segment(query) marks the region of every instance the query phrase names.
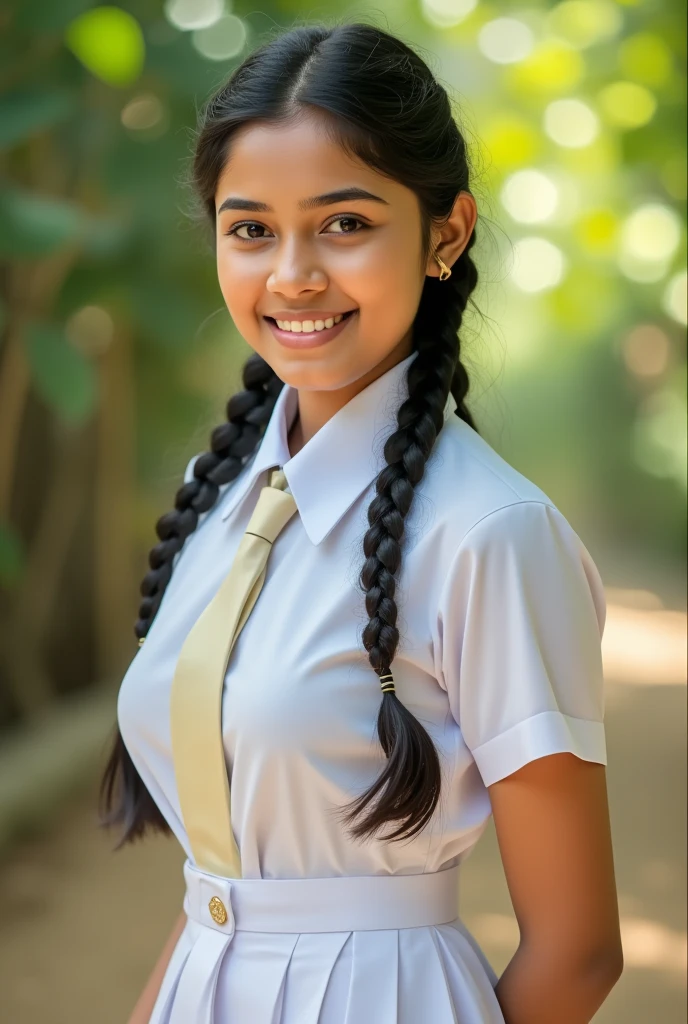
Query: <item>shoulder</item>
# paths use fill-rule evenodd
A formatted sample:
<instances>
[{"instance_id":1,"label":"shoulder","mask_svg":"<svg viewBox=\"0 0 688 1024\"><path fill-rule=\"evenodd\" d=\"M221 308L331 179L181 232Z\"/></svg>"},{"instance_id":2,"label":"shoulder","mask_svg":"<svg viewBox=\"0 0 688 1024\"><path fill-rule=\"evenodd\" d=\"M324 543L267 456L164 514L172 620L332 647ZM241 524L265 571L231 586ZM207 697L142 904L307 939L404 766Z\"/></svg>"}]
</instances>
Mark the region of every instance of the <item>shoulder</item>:
<instances>
[{"instance_id":1,"label":"shoulder","mask_svg":"<svg viewBox=\"0 0 688 1024\"><path fill-rule=\"evenodd\" d=\"M422 538L431 546L436 565L447 570L453 562L454 568L492 564L498 576L504 575L507 566L520 566L524 572L549 565L556 574L566 567L585 577L602 604L602 582L592 557L578 534L548 494L499 455L485 439L458 417L450 416L438 438L423 481L421 502L430 510L430 525Z\"/></svg>"},{"instance_id":2,"label":"shoulder","mask_svg":"<svg viewBox=\"0 0 688 1024\"><path fill-rule=\"evenodd\" d=\"M440 602L475 599L480 594L489 596L493 604L518 598L527 602L571 603L579 599L594 608L599 626L603 628L606 606L603 582L595 562L579 535L549 496L532 481L514 468L465 422L454 416L447 421L436 443L437 452L430 465L424 495L432 510L430 527L423 536L425 561L434 564L441 580Z\"/></svg>"},{"instance_id":3,"label":"shoulder","mask_svg":"<svg viewBox=\"0 0 688 1024\"><path fill-rule=\"evenodd\" d=\"M487 520L484 529L502 530L511 522L541 518L541 510L545 507L561 515L551 498L537 485L508 462L480 435L461 419L453 415L446 420L429 460L421 490L433 509L434 526L447 532L457 544L470 534L478 525Z\"/></svg>"}]
</instances>

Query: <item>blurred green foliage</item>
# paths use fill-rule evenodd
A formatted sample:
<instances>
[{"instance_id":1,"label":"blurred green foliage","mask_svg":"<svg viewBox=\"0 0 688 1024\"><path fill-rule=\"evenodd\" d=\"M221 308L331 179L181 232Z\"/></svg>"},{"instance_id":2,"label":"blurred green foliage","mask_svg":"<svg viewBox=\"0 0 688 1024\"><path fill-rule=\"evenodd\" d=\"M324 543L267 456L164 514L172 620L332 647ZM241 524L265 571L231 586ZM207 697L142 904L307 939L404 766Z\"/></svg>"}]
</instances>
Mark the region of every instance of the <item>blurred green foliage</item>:
<instances>
[{"instance_id":1,"label":"blurred green foliage","mask_svg":"<svg viewBox=\"0 0 688 1024\"><path fill-rule=\"evenodd\" d=\"M495 447L545 489L575 523L622 543L678 555L685 550L685 270L686 264L685 5L677 0L566 0L522 5L468 0L422 0L380 6L321 4L316 16L373 21L420 48L449 90L469 143L480 212L478 259L482 279L475 299L486 318L467 317L464 342L474 381L471 394L482 430ZM229 57L218 60L218 40L201 16L219 5L208 0L135 0L114 6L79 0L15 0L0 11L0 145L2 149L0 192L0 580L14 593L31 574L32 546L41 543L47 489L70 457L69 440L81 429L94 439L81 484L96 504L60 536L66 565L74 555L74 529L100 547L109 536L114 564L122 561L140 575L142 551L153 543L153 524L170 500L188 456L204 448L249 350L232 325L218 290L209 236L193 222L185 178L197 111L211 91L266 33L312 14L296 2L224 5ZM130 486L132 499L119 540L113 538L106 512ZM127 551L132 516L139 552ZM133 589L125 587L128 614L134 620ZM241 28L234 53L230 36ZM87 594L75 606L92 607Z\"/></svg>"}]
</instances>

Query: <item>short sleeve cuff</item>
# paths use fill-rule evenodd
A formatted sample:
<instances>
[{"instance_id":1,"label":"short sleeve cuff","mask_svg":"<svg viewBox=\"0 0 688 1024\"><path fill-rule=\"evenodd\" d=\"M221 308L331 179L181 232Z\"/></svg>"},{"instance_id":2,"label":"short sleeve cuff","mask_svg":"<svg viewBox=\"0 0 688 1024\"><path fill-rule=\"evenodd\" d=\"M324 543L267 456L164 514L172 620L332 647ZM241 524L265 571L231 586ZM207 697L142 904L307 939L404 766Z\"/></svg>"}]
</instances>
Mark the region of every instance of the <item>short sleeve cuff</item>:
<instances>
[{"instance_id":1,"label":"short sleeve cuff","mask_svg":"<svg viewBox=\"0 0 688 1024\"><path fill-rule=\"evenodd\" d=\"M607 764L605 730L603 722L572 717L558 711L551 711L538 714L521 722L499 735L475 748L471 751L486 787L511 774L529 762L554 753L571 752L582 759Z\"/></svg>"}]
</instances>

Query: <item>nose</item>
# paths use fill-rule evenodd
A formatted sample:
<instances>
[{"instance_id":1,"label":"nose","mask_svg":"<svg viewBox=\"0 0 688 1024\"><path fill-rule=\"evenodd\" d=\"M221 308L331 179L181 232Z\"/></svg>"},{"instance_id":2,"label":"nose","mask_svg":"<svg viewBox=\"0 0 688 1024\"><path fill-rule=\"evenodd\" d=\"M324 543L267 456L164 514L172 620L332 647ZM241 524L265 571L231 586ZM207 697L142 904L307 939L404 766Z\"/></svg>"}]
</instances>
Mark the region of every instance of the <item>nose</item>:
<instances>
[{"instance_id":1,"label":"nose","mask_svg":"<svg viewBox=\"0 0 688 1024\"><path fill-rule=\"evenodd\" d=\"M327 289L328 283L327 275L309 246L300 242L296 237L284 241L275 251L274 262L266 284L267 290L272 293L295 297L307 292L319 293Z\"/></svg>"}]
</instances>

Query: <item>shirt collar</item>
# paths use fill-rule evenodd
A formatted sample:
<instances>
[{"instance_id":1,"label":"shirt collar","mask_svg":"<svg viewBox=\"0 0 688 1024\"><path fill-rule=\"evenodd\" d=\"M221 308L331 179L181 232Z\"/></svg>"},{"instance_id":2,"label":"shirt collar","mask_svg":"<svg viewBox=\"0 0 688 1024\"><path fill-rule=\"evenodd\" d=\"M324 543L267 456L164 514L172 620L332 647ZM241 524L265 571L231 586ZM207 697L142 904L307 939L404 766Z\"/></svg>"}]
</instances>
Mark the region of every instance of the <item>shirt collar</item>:
<instances>
[{"instance_id":1,"label":"shirt collar","mask_svg":"<svg viewBox=\"0 0 688 1024\"><path fill-rule=\"evenodd\" d=\"M332 416L292 458L289 451L288 434L298 409L298 390L286 383L280 391L261 443L237 488L230 488L230 496L221 513L221 519L226 519L260 474L275 466L282 467L306 532L311 542L316 546L326 537L358 497L376 477L385 464L383 449L385 440L395 428L398 407L408 396L405 371L417 355L415 351L372 382ZM457 404L450 392L444 411L445 420L451 416Z\"/></svg>"}]
</instances>

